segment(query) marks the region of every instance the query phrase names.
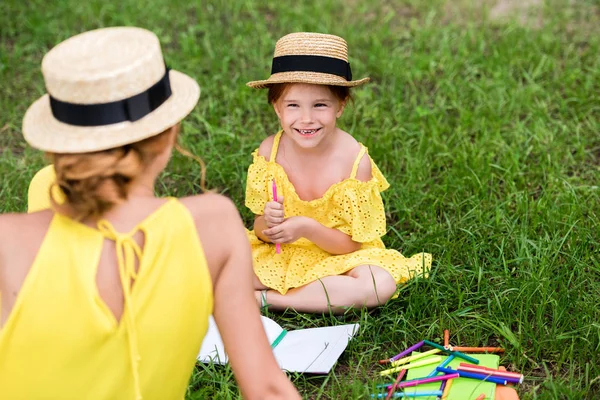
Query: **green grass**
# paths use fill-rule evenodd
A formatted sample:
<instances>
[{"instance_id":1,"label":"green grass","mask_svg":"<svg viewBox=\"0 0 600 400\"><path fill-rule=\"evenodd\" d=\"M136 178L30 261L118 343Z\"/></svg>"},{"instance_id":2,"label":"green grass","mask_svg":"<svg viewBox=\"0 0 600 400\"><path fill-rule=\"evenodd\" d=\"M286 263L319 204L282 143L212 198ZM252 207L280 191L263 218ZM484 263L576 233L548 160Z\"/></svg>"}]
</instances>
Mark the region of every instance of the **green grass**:
<instances>
[{"instance_id":1,"label":"green grass","mask_svg":"<svg viewBox=\"0 0 600 400\"><path fill-rule=\"evenodd\" d=\"M242 206L246 171L252 150L279 126L263 92L247 89L244 82L267 77L275 40L288 32L304 30L334 33L347 38L355 77L372 76L372 83L354 92L355 101L342 118L341 126L365 144L393 186L385 193L389 226L386 244L408 255L425 249L434 254L434 267L429 280L416 280L403 287L399 298L372 312L358 312L335 318L288 313L271 316L288 329L358 321L362 328L329 376L290 375L307 399L350 399L367 397L376 382L377 362L424 338L440 341L444 327L450 329L453 343L464 345L502 345L507 351L500 363L528 376L519 390L522 399L590 399L600 397L600 223L600 10L594 1L548 2L536 13L535 24L518 24L518 17L500 22L490 21L484 6L471 7L468 2L419 1L377 2L314 0L283 8L286 2L220 1L203 2L146 0L45 2L8 0L0 3L0 212L25 211L27 182L44 163L43 155L28 148L21 137L21 123L25 110L44 90L39 67L43 54L56 43L76 33L97 27L126 24L149 28L160 36L168 65L194 76L203 88L200 104L184 123L183 142L207 161L209 185L234 199L247 223L252 215ZM230 369L199 364L191 378L188 399L226 399L239 397ZM199 192L199 166L176 155L157 188L161 194L182 195Z\"/></svg>"}]
</instances>

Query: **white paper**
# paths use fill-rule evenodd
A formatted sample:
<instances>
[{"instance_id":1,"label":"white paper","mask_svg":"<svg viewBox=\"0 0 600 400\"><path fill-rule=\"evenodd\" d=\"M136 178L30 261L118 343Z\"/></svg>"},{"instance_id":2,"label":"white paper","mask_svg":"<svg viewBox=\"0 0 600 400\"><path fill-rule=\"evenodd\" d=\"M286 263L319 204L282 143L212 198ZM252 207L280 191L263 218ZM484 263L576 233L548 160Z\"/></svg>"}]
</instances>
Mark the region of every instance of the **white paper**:
<instances>
[{"instance_id":1,"label":"white paper","mask_svg":"<svg viewBox=\"0 0 600 400\"><path fill-rule=\"evenodd\" d=\"M348 342L358 330L359 324L352 324L350 325L333 326L327 327L306 329L288 332L284 338L274 350L275 357L281 369L293 372L299 372L321 374L325 374L329 372L347 346Z\"/></svg>"},{"instance_id":2,"label":"white paper","mask_svg":"<svg viewBox=\"0 0 600 400\"><path fill-rule=\"evenodd\" d=\"M348 342L358 330L359 324L344 325L297 330L288 332L274 350L274 355L281 369L293 372L301 372L321 374L325 374L329 372L347 346ZM198 357L201 362L208 363L212 362L225 365L228 361L223 344L212 315L209 319L209 326ZM261 315L262 321L269 343L273 343L283 330L275 321Z\"/></svg>"},{"instance_id":3,"label":"white paper","mask_svg":"<svg viewBox=\"0 0 600 400\"><path fill-rule=\"evenodd\" d=\"M220 364L225 364L229 361L215 321L212 315L210 315L208 323L208 329L202 344L200 352L197 358L199 361L206 363L212 362ZM274 321L261 315L261 321L269 343L273 343L282 331L283 329Z\"/></svg>"},{"instance_id":4,"label":"white paper","mask_svg":"<svg viewBox=\"0 0 600 400\"><path fill-rule=\"evenodd\" d=\"M217 326L212 315L210 315L208 323L208 329L201 346L200 352L197 359L204 363L208 363L213 362L219 364L226 364L228 360Z\"/></svg>"}]
</instances>

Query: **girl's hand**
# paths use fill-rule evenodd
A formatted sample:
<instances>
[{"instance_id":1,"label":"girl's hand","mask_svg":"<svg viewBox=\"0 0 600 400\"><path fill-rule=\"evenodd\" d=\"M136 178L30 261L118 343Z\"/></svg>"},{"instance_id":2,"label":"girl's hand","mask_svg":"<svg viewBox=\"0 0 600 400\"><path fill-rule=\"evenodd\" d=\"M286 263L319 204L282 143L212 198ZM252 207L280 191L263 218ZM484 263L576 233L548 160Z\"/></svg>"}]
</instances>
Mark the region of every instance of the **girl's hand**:
<instances>
[{"instance_id":1,"label":"girl's hand","mask_svg":"<svg viewBox=\"0 0 600 400\"><path fill-rule=\"evenodd\" d=\"M294 242L300 238L305 236L305 233L313 220L311 218L302 216L294 216L286 219L279 224L263 231L263 234L268 237L271 242L274 243L288 244Z\"/></svg>"},{"instance_id":2,"label":"girl's hand","mask_svg":"<svg viewBox=\"0 0 600 400\"><path fill-rule=\"evenodd\" d=\"M278 196L278 201L271 201L266 203L264 210L264 217L267 227L270 228L274 227L284 222L284 214L283 197Z\"/></svg>"}]
</instances>

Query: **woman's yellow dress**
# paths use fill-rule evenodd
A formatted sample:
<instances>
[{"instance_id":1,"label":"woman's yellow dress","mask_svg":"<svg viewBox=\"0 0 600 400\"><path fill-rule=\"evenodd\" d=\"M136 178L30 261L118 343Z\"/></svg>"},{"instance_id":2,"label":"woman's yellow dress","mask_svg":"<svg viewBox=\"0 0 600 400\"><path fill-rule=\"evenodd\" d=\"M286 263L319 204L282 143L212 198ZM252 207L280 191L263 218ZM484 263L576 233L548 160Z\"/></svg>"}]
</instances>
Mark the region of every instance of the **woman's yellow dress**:
<instances>
[{"instance_id":1,"label":"woman's yellow dress","mask_svg":"<svg viewBox=\"0 0 600 400\"><path fill-rule=\"evenodd\" d=\"M276 254L275 245L264 242L257 237L253 230L247 231L251 243L255 273L264 285L284 294L290 289L302 286L326 276L339 275L361 265L377 265L388 271L399 284L417 275L426 274L431 266L432 256L427 253L418 253L409 258L405 257L396 250L386 249L381 239L386 232L386 218L381 193L390 186L371 158L372 179L366 182L355 179L360 160L367 153L367 148L361 144L361 150L354 164L350 177L331 186L321 198L308 201L300 199L282 167L275 160L282 132L278 132L275 138L271 154L269 159L259 155L257 149L253 154L253 161L248 170L245 205L256 215L262 215L266 203L273 199L272 182L274 178L277 186L278 196L283 195L285 217L300 216L310 217L327 227L337 229L351 236L354 241L362 243L360 250L345 255L333 255L323 250L309 240L302 238L291 244L283 244L281 254Z\"/></svg>"},{"instance_id":2,"label":"woman's yellow dress","mask_svg":"<svg viewBox=\"0 0 600 400\"><path fill-rule=\"evenodd\" d=\"M176 199L170 199L129 233L119 233L106 221L99 222L96 230L59 214L55 214L43 242L19 293L15 304L4 326L0 328L0 399L23 400L59 399L63 400L128 399L183 399L213 308L212 281L193 218L187 208ZM125 306L121 319L117 320L97 291L96 268L107 240L113 241L119 256L119 270L123 284ZM144 233L145 243L142 250L131 237L139 230ZM135 271L135 258L139 259L139 271ZM48 190L46 185L40 192L47 196Z\"/></svg>"}]
</instances>

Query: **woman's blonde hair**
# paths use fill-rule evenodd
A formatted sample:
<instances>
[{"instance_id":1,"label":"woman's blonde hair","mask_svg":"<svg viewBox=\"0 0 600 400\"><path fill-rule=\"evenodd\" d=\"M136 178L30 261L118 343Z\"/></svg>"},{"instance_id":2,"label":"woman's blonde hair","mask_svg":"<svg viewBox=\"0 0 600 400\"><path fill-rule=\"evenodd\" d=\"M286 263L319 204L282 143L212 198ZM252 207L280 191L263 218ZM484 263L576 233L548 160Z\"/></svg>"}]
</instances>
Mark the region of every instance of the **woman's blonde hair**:
<instances>
[{"instance_id":1,"label":"woman's blonde hair","mask_svg":"<svg viewBox=\"0 0 600 400\"><path fill-rule=\"evenodd\" d=\"M55 210L72 218L79 220L90 218L98 218L115 206L127 200L132 183L169 144L169 140L172 140L171 131L178 128L174 126L157 135L141 141L116 148L91 153L73 154L50 153L56 174L56 183L65 195L65 203L59 204L52 195L52 188L50 188L50 199ZM205 166L202 160L175 144L175 148L184 155L193 158L200 163L202 168L201 187L205 190Z\"/></svg>"}]
</instances>

